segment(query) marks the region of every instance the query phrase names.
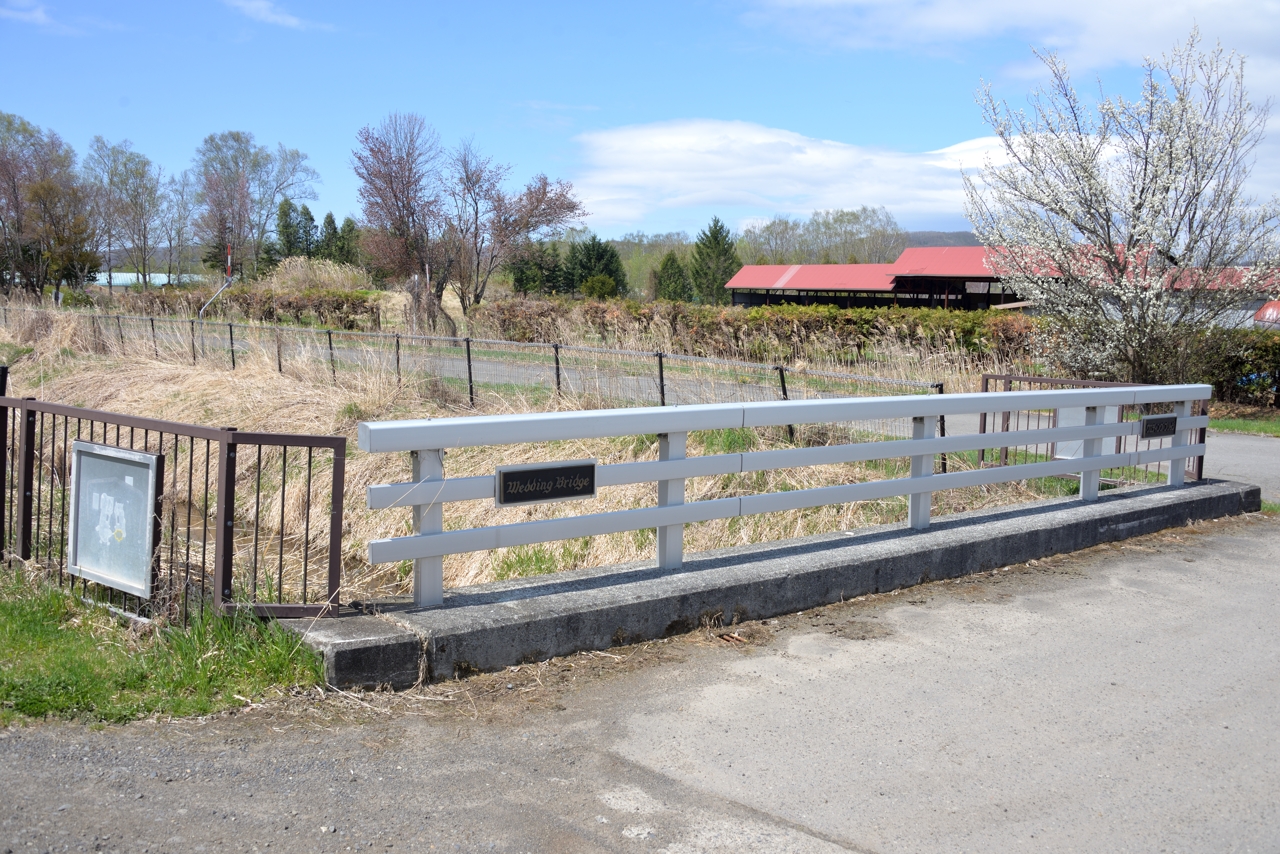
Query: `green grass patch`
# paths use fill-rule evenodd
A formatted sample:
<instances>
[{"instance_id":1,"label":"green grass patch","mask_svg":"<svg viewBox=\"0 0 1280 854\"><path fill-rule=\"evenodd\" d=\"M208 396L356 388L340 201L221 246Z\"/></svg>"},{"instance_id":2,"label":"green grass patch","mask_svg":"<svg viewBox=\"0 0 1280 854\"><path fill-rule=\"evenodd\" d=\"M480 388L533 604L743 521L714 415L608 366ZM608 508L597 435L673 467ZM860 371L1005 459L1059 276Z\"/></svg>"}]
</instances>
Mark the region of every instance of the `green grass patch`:
<instances>
[{"instance_id":1,"label":"green grass patch","mask_svg":"<svg viewBox=\"0 0 1280 854\"><path fill-rule=\"evenodd\" d=\"M704 455L712 455L742 453L752 451L758 448L760 443L759 437L754 429L746 427L707 431L695 431L690 435L693 440L702 444Z\"/></svg>"},{"instance_id":2,"label":"green grass patch","mask_svg":"<svg viewBox=\"0 0 1280 854\"><path fill-rule=\"evenodd\" d=\"M22 357L33 352L33 348L10 343L0 342L0 364L7 365L11 365Z\"/></svg>"},{"instance_id":3,"label":"green grass patch","mask_svg":"<svg viewBox=\"0 0 1280 854\"><path fill-rule=\"evenodd\" d=\"M57 718L121 722L157 714L182 716L207 714L294 687L309 687L323 681L321 660L278 624L261 622L248 615L197 617L187 629L133 626L100 607L89 605L61 590L9 580L0 592L0 724L20 718Z\"/></svg>"},{"instance_id":4,"label":"green grass patch","mask_svg":"<svg viewBox=\"0 0 1280 854\"><path fill-rule=\"evenodd\" d=\"M1227 432L1242 433L1280 437L1280 414L1272 419L1245 419L1241 418L1229 419L1211 419L1209 425L1211 429Z\"/></svg>"},{"instance_id":5,"label":"green grass patch","mask_svg":"<svg viewBox=\"0 0 1280 854\"><path fill-rule=\"evenodd\" d=\"M554 544L540 544L510 548L499 557L495 569L495 578L499 580L539 576L575 568L584 562L590 549L590 538L579 538L562 542L558 547Z\"/></svg>"},{"instance_id":6,"label":"green grass patch","mask_svg":"<svg viewBox=\"0 0 1280 854\"><path fill-rule=\"evenodd\" d=\"M1280 514L1280 503L1263 500L1261 503L1261 508L1262 512L1270 514Z\"/></svg>"}]
</instances>

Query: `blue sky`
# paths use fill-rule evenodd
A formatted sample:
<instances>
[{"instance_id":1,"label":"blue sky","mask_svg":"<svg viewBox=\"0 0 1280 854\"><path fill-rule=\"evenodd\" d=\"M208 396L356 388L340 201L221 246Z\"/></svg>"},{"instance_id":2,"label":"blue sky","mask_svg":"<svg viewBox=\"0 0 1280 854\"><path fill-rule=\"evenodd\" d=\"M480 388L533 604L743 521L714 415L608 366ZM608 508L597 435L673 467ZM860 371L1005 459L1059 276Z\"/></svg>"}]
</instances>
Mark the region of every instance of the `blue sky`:
<instances>
[{"instance_id":1,"label":"blue sky","mask_svg":"<svg viewBox=\"0 0 1280 854\"><path fill-rule=\"evenodd\" d=\"M693 0L636 4L478 2L346 3L287 0L189 0L185 2L0 0L0 46L9 83L0 89L0 108L57 131L81 153L95 133L132 144L170 171L185 169L202 137L213 132L244 129L269 146L281 142L306 152L322 178L313 210L358 215L357 185L348 162L357 130L395 110L421 113L449 144L467 136L524 180L538 172L573 181L591 214L587 224L605 237L632 231L699 230L714 213L734 226L778 213L803 214L815 209L882 203L910 229L964 229L958 169L978 166L988 145L973 94L983 78L1016 102L1040 79L1030 47L1055 49L1067 57L1083 89L1099 76L1108 90L1132 91L1142 56L1167 50L1198 23L1206 37L1249 55L1247 81L1257 101L1280 93L1280 4L1274 0L1187 2L1077 0L1039 6L1022 0ZM1267 141L1252 189L1267 196L1280 189L1279 146Z\"/></svg>"}]
</instances>

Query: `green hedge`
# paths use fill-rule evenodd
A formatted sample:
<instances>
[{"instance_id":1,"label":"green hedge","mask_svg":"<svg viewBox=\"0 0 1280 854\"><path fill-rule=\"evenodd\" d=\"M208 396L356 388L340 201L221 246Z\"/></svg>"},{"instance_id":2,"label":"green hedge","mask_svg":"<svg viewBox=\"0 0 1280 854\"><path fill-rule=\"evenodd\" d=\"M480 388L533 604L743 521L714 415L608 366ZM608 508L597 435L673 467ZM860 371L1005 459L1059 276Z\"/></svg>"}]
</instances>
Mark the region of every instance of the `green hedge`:
<instances>
[{"instance_id":1,"label":"green hedge","mask_svg":"<svg viewBox=\"0 0 1280 854\"><path fill-rule=\"evenodd\" d=\"M1216 399L1262 406L1280 406L1280 330L1240 329L1236 330L1215 330L1208 334L1211 346L1206 348L1212 355L1202 368L1199 381L1213 384Z\"/></svg>"},{"instance_id":2,"label":"green hedge","mask_svg":"<svg viewBox=\"0 0 1280 854\"><path fill-rule=\"evenodd\" d=\"M1035 320L1013 312L906 308L855 308L786 305L750 308L710 306L679 302L590 301L514 298L481 304L472 311L472 327L505 340L580 343L586 333L607 345L636 337L671 338L673 349L686 354L776 362L810 358L847 356L887 337L937 345L953 343L974 352L998 352L1010 358L1027 353L1037 327Z\"/></svg>"}]
</instances>

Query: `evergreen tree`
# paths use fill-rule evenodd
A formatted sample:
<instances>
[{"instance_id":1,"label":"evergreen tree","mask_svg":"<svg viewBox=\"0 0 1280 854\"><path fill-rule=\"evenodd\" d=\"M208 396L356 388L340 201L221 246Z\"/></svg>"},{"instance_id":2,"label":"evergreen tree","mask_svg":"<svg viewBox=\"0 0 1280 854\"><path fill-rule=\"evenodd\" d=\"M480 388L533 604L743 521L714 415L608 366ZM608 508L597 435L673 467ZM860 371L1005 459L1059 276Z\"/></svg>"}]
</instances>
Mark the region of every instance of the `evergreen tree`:
<instances>
[{"instance_id":1,"label":"evergreen tree","mask_svg":"<svg viewBox=\"0 0 1280 854\"><path fill-rule=\"evenodd\" d=\"M561 290L568 293L578 293L585 282L593 276L606 276L613 280L618 295L625 295L627 291L626 274L619 254L613 246L601 240L593 233L588 240L572 244L569 248L564 265L564 278Z\"/></svg>"},{"instance_id":2,"label":"evergreen tree","mask_svg":"<svg viewBox=\"0 0 1280 854\"><path fill-rule=\"evenodd\" d=\"M339 232L338 249L334 260L347 264L358 265L360 257L359 246L360 238L358 224L350 217L345 217Z\"/></svg>"},{"instance_id":3,"label":"evergreen tree","mask_svg":"<svg viewBox=\"0 0 1280 854\"><path fill-rule=\"evenodd\" d=\"M596 274L583 281L582 290L584 296L594 299L608 299L623 296L625 292L621 292L615 280L608 275Z\"/></svg>"},{"instance_id":4,"label":"evergreen tree","mask_svg":"<svg viewBox=\"0 0 1280 854\"><path fill-rule=\"evenodd\" d=\"M286 198L279 203L277 210L276 235L276 251L280 259L302 254L299 230L299 224L298 209L290 199Z\"/></svg>"},{"instance_id":5,"label":"evergreen tree","mask_svg":"<svg viewBox=\"0 0 1280 854\"><path fill-rule=\"evenodd\" d=\"M340 236L334 215L329 211L325 216L323 222L316 254L321 258L333 261L342 261L339 257L339 246Z\"/></svg>"},{"instance_id":6,"label":"evergreen tree","mask_svg":"<svg viewBox=\"0 0 1280 854\"><path fill-rule=\"evenodd\" d=\"M730 296L724 286L742 266L736 252L736 247L729 230L716 216L709 226L699 234L692 253L689 274L695 296L699 302L707 304L724 304L730 302Z\"/></svg>"},{"instance_id":7,"label":"evergreen tree","mask_svg":"<svg viewBox=\"0 0 1280 854\"><path fill-rule=\"evenodd\" d=\"M318 230L313 216L307 205L303 204L298 209L297 221L298 225L298 234L299 254L309 257L313 256L318 248Z\"/></svg>"},{"instance_id":8,"label":"evergreen tree","mask_svg":"<svg viewBox=\"0 0 1280 854\"><path fill-rule=\"evenodd\" d=\"M685 268L674 251L668 251L662 260L658 269L656 279L656 295L658 299L677 301L689 301L692 297L692 290L688 274Z\"/></svg>"},{"instance_id":9,"label":"evergreen tree","mask_svg":"<svg viewBox=\"0 0 1280 854\"><path fill-rule=\"evenodd\" d=\"M554 246L540 242L533 245L524 253L513 261L509 266L515 292L525 294L548 294L560 292L563 276L563 272L558 249Z\"/></svg>"}]
</instances>

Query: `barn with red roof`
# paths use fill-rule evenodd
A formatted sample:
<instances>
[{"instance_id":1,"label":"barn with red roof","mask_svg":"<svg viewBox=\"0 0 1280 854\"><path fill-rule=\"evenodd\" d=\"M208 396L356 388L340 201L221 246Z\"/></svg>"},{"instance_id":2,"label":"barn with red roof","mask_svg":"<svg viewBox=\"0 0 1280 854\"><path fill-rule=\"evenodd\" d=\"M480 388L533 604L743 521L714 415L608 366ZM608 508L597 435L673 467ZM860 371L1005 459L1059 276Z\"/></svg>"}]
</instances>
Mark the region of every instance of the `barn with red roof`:
<instances>
[{"instance_id":1,"label":"barn with red roof","mask_svg":"<svg viewBox=\"0 0 1280 854\"><path fill-rule=\"evenodd\" d=\"M832 305L844 308L889 306L982 309L1017 302L1016 294L1005 290L987 265L985 247L910 247L892 264L747 265L742 268L727 284L734 305L756 306L786 303L809 305Z\"/></svg>"}]
</instances>

